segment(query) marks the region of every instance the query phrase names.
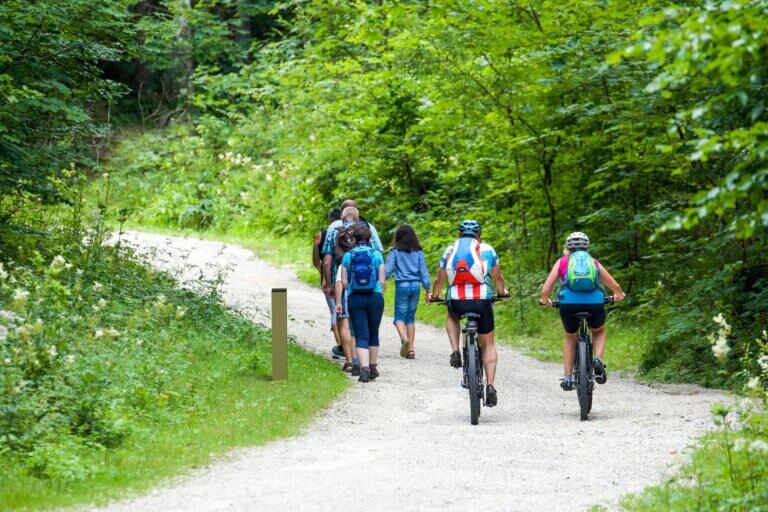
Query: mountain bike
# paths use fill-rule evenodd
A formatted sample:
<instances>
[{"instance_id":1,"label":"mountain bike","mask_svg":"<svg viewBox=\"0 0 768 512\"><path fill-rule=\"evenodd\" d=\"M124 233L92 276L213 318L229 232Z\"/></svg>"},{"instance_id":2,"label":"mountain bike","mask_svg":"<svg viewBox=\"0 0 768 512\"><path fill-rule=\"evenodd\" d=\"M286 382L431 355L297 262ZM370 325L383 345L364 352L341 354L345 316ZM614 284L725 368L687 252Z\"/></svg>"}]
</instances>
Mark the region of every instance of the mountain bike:
<instances>
[{"instance_id":1,"label":"mountain bike","mask_svg":"<svg viewBox=\"0 0 768 512\"><path fill-rule=\"evenodd\" d=\"M482 347L479 341L477 329L478 325L477 321L482 315L475 313L469 312L462 315L463 324L462 331L462 356L463 366L462 387L468 390L470 406L470 421L472 425L478 425L481 409L481 403L485 406L485 393L486 385L482 357ZM447 301L443 299L432 299L432 303L447 305ZM490 300L496 302L506 297L497 296Z\"/></svg>"},{"instance_id":2,"label":"mountain bike","mask_svg":"<svg viewBox=\"0 0 768 512\"><path fill-rule=\"evenodd\" d=\"M581 421L586 421L592 408L594 384L594 375L593 360L594 356L589 327L587 321L591 315L587 312L582 312L575 315L579 320L579 327L577 339L577 347L573 370L573 376L576 387L578 400L580 408L580 417ZM614 296L608 296L604 298L605 304L614 304ZM560 305L559 301L553 301L552 306L558 309Z\"/></svg>"}]
</instances>

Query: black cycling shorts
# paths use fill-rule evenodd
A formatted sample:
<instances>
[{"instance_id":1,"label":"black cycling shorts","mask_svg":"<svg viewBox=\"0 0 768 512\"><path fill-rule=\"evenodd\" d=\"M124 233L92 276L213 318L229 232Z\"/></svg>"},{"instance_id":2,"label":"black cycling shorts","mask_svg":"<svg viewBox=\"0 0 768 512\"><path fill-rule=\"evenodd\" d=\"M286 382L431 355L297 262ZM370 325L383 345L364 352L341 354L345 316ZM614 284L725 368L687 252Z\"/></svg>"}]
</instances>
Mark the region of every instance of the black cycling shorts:
<instances>
[{"instance_id":1,"label":"black cycling shorts","mask_svg":"<svg viewBox=\"0 0 768 512\"><path fill-rule=\"evenodd\" d=\"M481 314L480 318L475 319L478 326L478 334L487 334L492 332L495 327L493 309L491 300L451 300L447 302L448 312L452 318L457 320L461 319L462 315L466 313L472 313Z\"/></svg>"},{"instance_id":2,"label":"black cycling shorts","mask_svg":"<svg viewBox=\"0 0 768 512\"><path fill-rule=\"evenodd\" d=\"M564 328L567 333L577 333L579 326L579 320L575 314L584 312L591 313L587 319L587 323L591 329L596 329L602 327L605 323L606 317L605 308L605 304L560 304L559 311Z\"/></svg>"}]
</instances>

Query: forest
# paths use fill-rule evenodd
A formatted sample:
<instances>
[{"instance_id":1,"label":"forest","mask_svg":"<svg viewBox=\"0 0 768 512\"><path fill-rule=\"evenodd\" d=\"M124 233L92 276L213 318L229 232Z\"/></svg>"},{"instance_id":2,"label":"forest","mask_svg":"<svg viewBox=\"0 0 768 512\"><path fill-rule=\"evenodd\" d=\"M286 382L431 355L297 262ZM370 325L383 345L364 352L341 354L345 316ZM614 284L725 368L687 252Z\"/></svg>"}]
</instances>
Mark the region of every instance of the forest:
<instances>
[{"instance_id":1,"label":"forest","mask_svg":"<svg viewBox=\"0 0 768 512\"><path fill-rule=\"evenodd\" d=\"M121 263L112 249L82 242L86 236L99 241L121 225L263 237L279 249L281 240L306 240L306 260L312 235L325 226L328 210L351 196L389 244L396 227L407 222L419 233L432 268L463 217L483 223L483 237L497 249L515 301L502 310L511 328L535 336L551 318L535 307L539 287L571 231L585 231L593 241L593 252L623 285L628 301L617 311L617 323L640 330L634 369L640 378L730 388L765 403L768 378L768 9L767 0L574 0L567 2L548 0L286 0L5 0L0 5L0 308L13 312L0 319L0 352L6 362L0 380L0 456L49 479L62 466L80 479L72 453L85 453L89 442L111 447L127 434L116 395L93 401L103 422L77 423L70 451L50 444L49 453L32 447L60 427L59 423L27 432L54 388L44 379L65 380L48 339L74 334L85 317L68 324L61 319L78 293L97 305L99 294L85 289L96 275L103 283L118 265L124 284L137 272L159 289L171 286L163 278L147 276L134 260ZM734 479L729 480L746 511L767 495L768 487L749 497ZM142 286L109 286L133 309ZM767 421L763 411L745 422L753 436L764 439ZM92 275L70 276L62 269L71 261ZM91 388L87 378L65 385L74 392ZM30 340L38 344L21 355L17 347ZM83 375L102 375L83 366Z\"/></svg>"}]
</instances>

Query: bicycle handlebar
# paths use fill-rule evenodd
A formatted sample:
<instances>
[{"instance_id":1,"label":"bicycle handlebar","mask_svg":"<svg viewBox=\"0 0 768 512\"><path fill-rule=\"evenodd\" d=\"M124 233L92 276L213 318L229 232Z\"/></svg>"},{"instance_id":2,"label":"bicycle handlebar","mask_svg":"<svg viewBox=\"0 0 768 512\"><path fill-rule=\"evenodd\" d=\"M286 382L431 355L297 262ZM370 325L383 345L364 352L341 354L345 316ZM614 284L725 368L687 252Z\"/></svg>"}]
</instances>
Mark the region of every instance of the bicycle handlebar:
<instances>
[{"instance_id":1,"label":"bicycle handlebar","mask_svg":"<svg viewBox=\"0 0 768 512\"><path fill-rule=\"evenodd\" d=\"M440 298L435 298L431 300L430 299L430 304L435 303L443 305L447 304L448 300ZM491 298L491 302L498 302L505 299L510 298L510 295L506 295L502 296L498 295Z\"/></svg>"},{"instance_id":2,"label":"bicycle handlebar","mask_svg":"<svg viewBox=\"0 0 768 512\"><path fill-rule=\"evenodd\" d=\"M612 296L605 296L604 299L604 304L614 304L615 302L615 297L611 295ZM552 307L555 308L559 308L561 302L557 301L553 301L552 303ZM545 304L541 303L539 304L543 305Z\"/></svg>"}]
</instances>

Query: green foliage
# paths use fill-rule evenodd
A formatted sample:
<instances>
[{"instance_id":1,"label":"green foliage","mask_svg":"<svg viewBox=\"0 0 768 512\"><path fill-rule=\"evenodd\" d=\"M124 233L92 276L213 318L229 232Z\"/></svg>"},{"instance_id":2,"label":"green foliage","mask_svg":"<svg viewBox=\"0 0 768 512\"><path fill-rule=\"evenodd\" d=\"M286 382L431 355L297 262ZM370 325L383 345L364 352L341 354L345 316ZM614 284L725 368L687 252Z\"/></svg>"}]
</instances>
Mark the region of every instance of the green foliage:
<instances>
[{"instance_id":1,"label":"green foliage","mask_svg":"<svg viewBox=\"0 0 768 512\"><path fill-rule=\"evenodd\" d=\"M284 38L260 46L254 59L230 73L198 68L192 101L199 113L192 124L125 140L110 164L124 204L141 224L237 232L256 231L307 236L322 227L327 209L352 196L386 239L401 222L416 226L433 267L461 218L473 217L485 224L484 238L498 249L515 289L522 320L514 314L516 331L542 319L524 312L569 231L586 230L594 240L593 252L629 291L630 321L651 322L640 369L655 378L725 384L705 336L718 312L734 319L733 366L748 349L748 341L768 324L765 289L766 231L761 223L763 203L760 94L763 2L714 2L707 8L676 6L666 0L641 4L616 0L584 1L568 3L542 1L510 6L496 2L368 3L296 2L283 22ZM702 36L702 53L692 52L686 34L706 32L710 22L718 25L716 37ZM720 79L716 74L731 60L737 63ZM747 16L735 22L737 4ZM751 43L734 45L741 33Z\"/></svg>"},{"instance_id":2,"label":"green foliage","mask_svg":"<svg viewBox=\"0 0 768 512\"><path fill-rule=\"evenodd\" d=\"M0 93L0 216L0 223L5 223L20 203L11 196L28 194L50 198L56 191L47 179L72 162L83 160L86 138L103 136L107 127L96 120L92 109L96 103L108 105L126 91L123 86L102 76L100 65L126 59L137 51L138 28L129 9L135 0L104 0L96 3L84 0L8 0L0 5Z\"/></svg>"},{"instance_id":3,"label":"green foliage","mask_svg":"<svg viewBox=\"0 0 768 512\"><path fill-rule=\"evenodd\" d=\"M109 498L129 488L141 489L190 465L208 462L211 454L293 433L317 408L322 407L346 386L346 378L325 361L294 346L289 349L294 383L281 387L270 386L271 352L269 332L221 305L215 282L197 282L195 292L177 289L172 276L146 268L130 250L104 245L109 232L104 225L105 207L91 210L81 201L83 180L68 172L68 182L80 182L79 189L65 189L60 195L74 204L72 208L28 210L21 220L39 230L28 234L0 227L0 442L0 502L12 508L55 504L64 505ZM108 201L109 191L104 190L100 202ZM310 385L313 392L296 392Z\"/></svg>"}]
</instances>

